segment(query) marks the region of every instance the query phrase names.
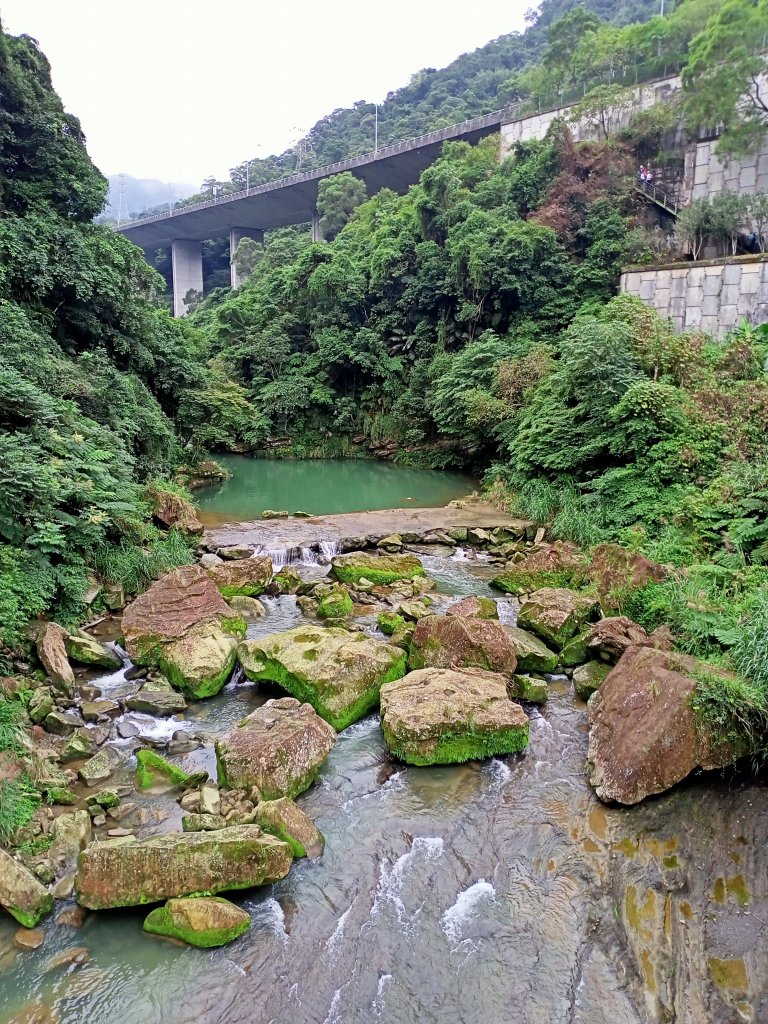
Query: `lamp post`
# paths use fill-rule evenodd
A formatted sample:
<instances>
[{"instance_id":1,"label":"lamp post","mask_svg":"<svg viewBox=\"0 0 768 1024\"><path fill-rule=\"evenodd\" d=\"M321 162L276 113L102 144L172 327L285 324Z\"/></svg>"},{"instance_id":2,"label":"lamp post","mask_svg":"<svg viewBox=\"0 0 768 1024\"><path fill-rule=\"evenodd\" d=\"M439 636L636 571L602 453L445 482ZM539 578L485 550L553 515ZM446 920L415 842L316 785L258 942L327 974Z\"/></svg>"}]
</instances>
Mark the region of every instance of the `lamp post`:
<instances>
[{"instance_id":1,"label":"lamp post","mask_svg":"<svg viewBox=\"0 0 768 1024\"><path fill-rule=\"evenodd\" d=\"M375 108L374 137L374 155L376 155L378 151L378 104L377 102L374 104Z\"/></svg>"}]
</instances>

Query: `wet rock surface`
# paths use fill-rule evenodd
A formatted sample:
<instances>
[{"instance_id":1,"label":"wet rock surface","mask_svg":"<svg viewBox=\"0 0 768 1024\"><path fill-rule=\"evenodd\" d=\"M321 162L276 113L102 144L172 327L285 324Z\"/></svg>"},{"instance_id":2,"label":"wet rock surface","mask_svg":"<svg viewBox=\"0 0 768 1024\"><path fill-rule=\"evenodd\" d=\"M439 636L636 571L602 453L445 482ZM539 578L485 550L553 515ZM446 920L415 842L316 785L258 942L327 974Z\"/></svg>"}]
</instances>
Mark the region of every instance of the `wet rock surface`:
<instances>
[{"instance_id":1,"label":"wet rock surface","mask_svg":"<svg viewBox=\"0 0 768 1024\"><path fill-rule=\"evenodd\" d=\"M219 897L198 897L171 899L163 907L154 910L146 917L144 931L177 939L199 948L209 948L225 945L233 941L249 929L251 922L248 914L227 900Z\"/></svg>"},{"instance_id":2,"label":"wet rock surface","mask_svg":"<svg viewBox=\"0 0 768 1024\"><path fill-rule=\"evenodd\" d=\"M411 640L409 664L413 670L428 667L449 669L476 668L513 675L517 664L517 658L511 638L505 628L497 621L460 617L438 616L420 619Z\"/></svg>"}]
</instances>

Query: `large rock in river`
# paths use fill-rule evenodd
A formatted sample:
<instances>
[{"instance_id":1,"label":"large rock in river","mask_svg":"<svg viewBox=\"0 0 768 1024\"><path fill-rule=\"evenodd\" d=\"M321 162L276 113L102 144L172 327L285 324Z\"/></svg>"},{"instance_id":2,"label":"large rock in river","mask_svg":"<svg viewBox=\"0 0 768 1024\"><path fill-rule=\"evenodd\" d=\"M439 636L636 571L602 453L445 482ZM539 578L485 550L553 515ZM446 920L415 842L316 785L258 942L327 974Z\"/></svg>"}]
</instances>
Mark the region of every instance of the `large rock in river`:
<instances>
[{"instance_id":1,"label":"large rock in river","mask_svg":"<svg viewBox=\"0 0 768 1024\"><path fill-rule=\"evenodd\" d=\"M83 665L100 667L110 670L119 670L122 666L122 660L115 650L99 642L81 630L76 633L68 635L65 640L66 651L71 660Z\"/></svg>"},{"instance_id":2,"label":"large rock in river","mask_svg":"<svg viewBox=\"0 0 768 1024\"><path fill-rule=\"evenodd\" d=\"M238 647L238 656L246 676L252 680L268 680L276 683L295 697L312 705L321 716L338 730L342 730L378 706L380 688L383 683L401 677L406 671L406 655L401 648L373 639L362 633L353 633L341 628L300 626L288 631L245 641Z\"/></svg>"},{"instance_id":3,"label":"large rock in river","mask_svg":"<svg viewBox=\"0 0 768 1024\"><path fill-rule=\"evenodd\" d=\"M614 543L606 543L598 546L591 552L589 574L599 593L602 608L607 613L618 610L630 592L643 587L652 582L659 582L665 579L669 572L668 568Z\"/></svg>"},{"instance_id":4,"label":"large rock in river","mask_svg":"<svg viewBox=\"0 0 768 1024\"><path fill-rule=\"evenodd\" d=\"M38 628L36 639L36 647L39 658L47 674L55 685L68 691L74 686L74 674L68 659L66 648L67 632L58 624L51 622L44 622Z\"/></svg>"},{"instance_id":5,"label":"large rock in river","mask_svg":"<svg viewBox=\"0 0 768 1024\"><path fill-rule=\"evenodd\" d=\"M559 650L598 612L598 602L595 597L578 593L566 588L543 588L530 595L519 611L517 622L518 627L528 630Z\"/></svg>"},{"instance_id":6,"label":"large rock in river","mask_svg":"<svg viewBox=\"0 0 768 1024\"><path fill-rule=\"evenodd\" d=\"M235 662L237 639L245 634L245 622L226 603L208 574L198 566L183 566L168 574L154 584L125 610L122 623L128 654L137 664L159 667L172 684L191 697L200 698L217 693L227 681Z\"/></svg>"},{"instance_id":7,"label":"large rock in river","mask_svg":"<svg viewBox=\"0 0 768 1024\"><path fill-rule=\"evenodd\" d=\"M500 674L473 669L458 671L442 668L426 668L414 672L381 688L382 727L388 748L398 758L410 764L421 765L451 763L522 751L528 745L529 721L523 709L508 698L506 677Z\"/></svg>"},{"instance_id":8,"label":"large rock in river","mask_svg":"<svg viewBox=\"0 0 768 1024\"><path fill-rule=\"evenodd\" d=\"M597 657L607 662L616 663L627 650L634 646L643 646L652 647L662 650L672 650L673 645L668 631L661 629L650 634L641 626L625 616L603 618L588 628L585 639L586 650L589 656Z\"/></svg>"},{"instance_id":9,"label":"large rock in river","mask_svg":"<svg viewBox=\"0 0 768 1024\"><path fill-rule=\"evenodd\" d=\"M256 786L266 800L296 796L310 785L335 742L336 731L308 705L287 697L269 701L248 716L223 739L216 743L219 784L238 789Z\"/></svg>"},{"instance_id":10,"label":"large rock in river","mask_svg":"<svg viewBox=\"0 0 768 1024\"><path fill-rule=\"evenodd\" d=\"M7 911L24 927L33 928L44 914L48 913L53 907L54 899L47 889L36 879L29 870L0 848L0 905Z\"/></svg>"},{"instance_id":11,"label":"large rock in river","mask_svg":"<svg viewBox=\"0 0 768 1024\"><path fill-rule=\"evenodd\" d=\"M588 707L589 726L588 769L589 781L600 799L628 805L637 803L650 795L663 792L685 778L697 767L708 769L721 768L733 762L738 753L732 744L718 741L704 723L698 720L690 703L698 686L693 674L701 670L717 674L722 671L690 657L636 646L626 652L591 698Z\"/></svg>"},{"instance_id":12,"label":"large rock in river","mask_svg":"<svg viewBox=\"0 0 768 1024\"><path fill-rule=\"evenodd\" d=\"M559 660L558 655L545 645L542 641L532 634L520 628L511 626L503 626L509 637L517 658L517 672L541 672L550 673L554 672Z\"/></svg>"},{"instance_id":13,"label":"large rock in river","mask_svg":"<svg viewBox=\"0 0 768 1024\"><path fill-rule=\"evenodd\" d=\"M172 898L164 906L152 910L145 920L143 928L147 932L177 939L199 948L209 948L222 946L231 942L249 929L251 923L249 914L226 899L219 897Z\"/></svg>"},{"instance_id":14,"label":"large rock in river","mask_svg":"<svg viewBox=\"0 0 768 1024\"><path fill-rule=\"evenodd\" d=\"M356 551L333 557L332 562L332 573L340 582L354 584L363 578L377 585L388 585L399 580L405 580L424 575L424 569L419 559L415 555L399 554L384 555Z\"/></svg>"},{"instance_id":15,"label":"large rock in river","mask_svg":"<svg viewBox=\"0 0 768 1024\"><path fill-rule=\"evenodd\" d=\"M446 611L446 615L464 618L499 619L498 606L494 599L472 595L464 598L451 605Z\"/></svg>"},{"instance_id":16,"label":"large rock in river","mask_svg":"<svg viewBox=\"0 0 768 1024\"><path fill-rule=\"evenodd\" d=\"M212 832L196 832L169 834L144 840L99 841L92 843L79 854L75 888L77 902L82 906L93 909L139 905L187 895L212 895L219 892L267 884L285 877L291 865L292 857L290 847L254 825L239 825Z\"/></svg>"},{"instance_id":17,"label":"large rock in river","mask_svg":"<svg viewBox=\"0 0 768 1024\"><path fill-rule=\"evenodd\" d=\"M411 641L409 664L412 669L420 669L425 667L446 668L459 668L470 667L504 673L510 676L515 672L517 661L514 647L508 632L498 621L469 618L441 616L433 616L419 620Z\"/></svg>"},{"instance_id":18,"label":"large rock in river","mask_svg":"<svg viewBox=\"0 0 768 1024\"><path fill-rule=\"evenodd\" d=\"M263 593L273 576L273 566L271 558L264 556L254 556L249 558L212 565L206 570L224 597L232 597L236 596L255 597Z\"/></svg>"},{"instance_id":19,"label":"large rock in river","mask_svg":"<svg viewBox=\"0 0 768 1024\"><path fill-rule=\"evenodd\" d=\"M554 543L543 545L516 564L511 564L501 573L491 581L491 585L508 593L528 592L545 587L563 587L573 583L578 585L587 576L587 564L583 553L576 545L569 542L555 541Z\"/></svg>"}]
</instances>

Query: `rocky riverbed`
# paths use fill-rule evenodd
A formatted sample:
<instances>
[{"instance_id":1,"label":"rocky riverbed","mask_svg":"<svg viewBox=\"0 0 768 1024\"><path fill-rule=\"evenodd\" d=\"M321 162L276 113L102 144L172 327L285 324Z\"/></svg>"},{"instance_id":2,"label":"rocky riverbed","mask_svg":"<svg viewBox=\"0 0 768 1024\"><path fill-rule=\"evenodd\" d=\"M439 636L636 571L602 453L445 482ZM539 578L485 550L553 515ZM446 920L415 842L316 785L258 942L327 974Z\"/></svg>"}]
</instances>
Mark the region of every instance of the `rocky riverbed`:
<instances>
[{"instance_id":1,"label":"rocky riverbed","mask_svg":"<svg viewBox=\"0 0 768 1024\"><path fill-rule=\"evenodd\" d=\"M240 671L205 700L160 684L147 687L158 667L75 668L72 706L53 688L52 726L70 732L62 737L38 727L37 740L60 752L74 737L117 752L103 780L68 779L74 805L54 804L40 813L30 841L61 832L57 846L21 858L30 868L49 865L55 908L33 928L20 930L8 915L0 917L0 996L7 1019L22 1022L268 1022L496 1022L607 1024L760 1022L768 1017L768 828L763 785L733 768L690 775L662 795L625 808L599 802L585 772L590 711L579 694L591 692L573 659L610 669L628 650L663 659L667 639L610 627L611 615L593 623L595 602L577 611L560 601L553 619L550 599L530 600L533 570L553 574L539 582L580 586L581 565L571 550L554 550L526 524L436 525L432 520L409 537L339 531L326 551L363 546L375 560L360 564L385 572L388 558L417 557L426 575L380 583L349 575L349 560L338 562L337 582L326 586L322 552L277 574L246 621L249 681ZM216 832L181 832L183 818L219 818L231 845L255 842L267 815L250 825L280 793L243 777L229 790L194 781L198 771L216 778L239 721L276 722L270 701L287 701L270 665L280 665L288 692L303 675L268 638L298 630L304 652L329 629L386 649L420 651L409 687L382 680L399 658L393 654L377 683L387 689L384 732L377 712L366 713L371 678L362 671L333 692L332 716L355 707L354 722L337 734L320 717L311 778L280 782L301 816L287 826L292 834L314 822L321 833L293 850L266 831L262 875L238 881L268 883L225 895L249 914L251 928L232 944L207 953L141 932L146 908L84 910L67 892L77 883L81 905L99 907L118 863L134 883L142 855L94 863L90 879L75 879L73 855L95 835L137 846L154 837L186 835L185 843L215 843ZM462 671L485 708L506 703L515 715L489 718L499 736L515 729L515 751L459 764L433 764L429 734L413 739L412 691L424 673L431 706ZM158 773L137 789L136 750L153 751L192 780ZM339 586L353 599L352 614L318 618L321 603ZM206 537L208 568L241 562L218 535ZM257 559L275 547L272 530L262 543L248 536ZM125 633L118 619L101 624L100 640ZM93 756L65 761L63 769L75 777ZM538 614L538 635L514 628L521 608L523 625ZM488 584L504 570L510 597ZM476 721L466 742L487 741ZM215 649L226 662L238 638ZM190 668L176 653L166 663ZM149 898L180 895L163 889Z\"/></svg>"}]
</instances>

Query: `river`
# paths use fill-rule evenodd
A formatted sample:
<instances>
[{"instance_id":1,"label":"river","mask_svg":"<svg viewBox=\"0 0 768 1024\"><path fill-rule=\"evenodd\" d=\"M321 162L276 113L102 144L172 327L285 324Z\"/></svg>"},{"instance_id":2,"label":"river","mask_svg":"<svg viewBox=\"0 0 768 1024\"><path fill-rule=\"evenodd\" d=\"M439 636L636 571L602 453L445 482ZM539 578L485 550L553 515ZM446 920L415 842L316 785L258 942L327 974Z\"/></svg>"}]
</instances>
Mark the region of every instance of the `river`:
<instances>
[{"instance_id":1,"label":"river","mask_svg":"<svg viewBox=\"0 0 768 1024\"><path fill-rule=\"evenodd\" d=\"M264 510L302 511L314 515L408 507L419 508L443 506L475 489L478 482L463 473L407 468L385 461L348 459L314 459L302 460L254 458L236 455L217 456L217 461L232 474L229 479L201 490L194 496L205 526L215 526L227 521L245 521L258 518Z\"/></svg>"},{"instance_id":2,"label":"river","mask_svg":"<svg viewBox=\"0 0 768 1024\"><path fill-rule=\"evenodd\" d=\"M374 714L341 733L315 785L297 800L325 834L324 855L295 863L286 879L273 886L229 896L252 914L252 930L229 947L203 952L142 933L145 909L89 913L79 930L47 920L43 948L21 953L12 948L13 922L4 914L0 923L0 1021L70 1024L650 1024L733 1024L768 1021L768 817L765 786L732 772L701 776L633 809L608 808L597 801L585 781L586 711L565 678L552 681L550 701L541 709L531 707L530 748L525 755L448 767L406 768L391 761ZM206 746L177 760L186 768L204 765L214 771L211 741L273 693L235 680L218 697L193 705L182 720L140 723L158 735L180 728L204 734ZM454 594L491 594L483 563L429 555L423 559L448 604ZM177 827L180 813L171 797L141 796L141 836ZM294 597L266 599L267 615L249 626L251 636L284 629L302 620ZM119 671L98 682L108 697L134 688ZM80 964L50 967L53 957L80 948ZM500 609L503 620L514 621L516 605L508 600Z\"/></svg>"}]
</instances>

